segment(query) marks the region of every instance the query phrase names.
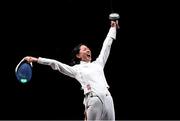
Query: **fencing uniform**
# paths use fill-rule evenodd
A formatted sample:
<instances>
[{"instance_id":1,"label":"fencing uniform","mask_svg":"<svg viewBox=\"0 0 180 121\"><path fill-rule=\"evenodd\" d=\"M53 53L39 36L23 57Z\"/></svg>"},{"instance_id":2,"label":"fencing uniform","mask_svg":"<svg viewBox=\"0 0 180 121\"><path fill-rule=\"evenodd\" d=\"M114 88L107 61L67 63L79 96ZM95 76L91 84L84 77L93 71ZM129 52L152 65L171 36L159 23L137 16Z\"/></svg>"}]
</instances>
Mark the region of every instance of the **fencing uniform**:
<instances>
[{"instance_id":1,"label":"fencing uniform","mask_svg":"<svg viewBox=\"0 0 180 121\"><path fill-rule=\"evenodd\" d=\"M39 57L37 62L40 64L48 65L52 67L52 69L57 70L66 75L76 79L81 85L84 92L85 97L84 98L85 111L87 116L87 120L115 120L115 116L113 100L109 91L108 90L109 86L107 83L104 73L104 67L109 55L111 47L111 45L114 39L116 39L116 27L110 27L109 31L103 43L103 45L99 55L96 59L95 61L89 62L80 61L80 64L77 64L73 66L70 66L53 59L50 59Z\"/></svg>"}]
</instances>

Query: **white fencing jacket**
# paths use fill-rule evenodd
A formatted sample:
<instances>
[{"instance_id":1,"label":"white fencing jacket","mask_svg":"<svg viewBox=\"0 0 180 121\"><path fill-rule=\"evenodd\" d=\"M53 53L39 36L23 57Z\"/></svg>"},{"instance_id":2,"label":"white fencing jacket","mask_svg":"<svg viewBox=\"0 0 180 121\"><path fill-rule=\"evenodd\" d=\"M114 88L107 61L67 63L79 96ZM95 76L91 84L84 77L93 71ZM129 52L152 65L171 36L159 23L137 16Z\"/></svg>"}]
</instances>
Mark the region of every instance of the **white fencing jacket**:
<instances>
[{"instance_id":1,"label":"white fencing jacket","mask_svg":"<svg viewBox=\"0 0 180 121\"><path fill-rule=\"evenodd\" d=\"M57 70L62 73L66 75L76 79L81 85L83 90L84 90L84 94L88 93L88 92L92 91L96 93L104 93L108 92L109 85L107 83L104 73L104 67L109 55L112 43L115 38L116 40L116 27L110 27L109 31L103 43L103 45L99 55L96 59L97 60L88 63L83 61L80 61L80 64L77 64L73 66L70 66L68 65L53 59L51 59L39 57L37 62L40 64L47 65L51 66L53 70Z\"/></svg>"}]
</instances>

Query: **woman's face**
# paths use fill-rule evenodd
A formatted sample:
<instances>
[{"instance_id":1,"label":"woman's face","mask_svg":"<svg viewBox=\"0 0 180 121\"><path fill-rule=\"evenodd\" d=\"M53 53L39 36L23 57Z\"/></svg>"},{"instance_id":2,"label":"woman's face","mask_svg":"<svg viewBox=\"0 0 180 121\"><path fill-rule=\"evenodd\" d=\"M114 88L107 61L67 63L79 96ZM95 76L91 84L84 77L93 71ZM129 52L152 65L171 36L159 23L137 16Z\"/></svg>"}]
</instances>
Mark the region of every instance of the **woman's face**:
<instances>
[{"instance_id":1,"label":"woman's face","mask_svg":"<svg viewBox=\"0 0 180 121\"><path fill-rule=\"evenodd\" d=\"M75 56L78 58L82 61L89 62L91 61L91 51L87 46L83 45L80 46L80 49L79 53Z\"/></svg>"}]
</instances>

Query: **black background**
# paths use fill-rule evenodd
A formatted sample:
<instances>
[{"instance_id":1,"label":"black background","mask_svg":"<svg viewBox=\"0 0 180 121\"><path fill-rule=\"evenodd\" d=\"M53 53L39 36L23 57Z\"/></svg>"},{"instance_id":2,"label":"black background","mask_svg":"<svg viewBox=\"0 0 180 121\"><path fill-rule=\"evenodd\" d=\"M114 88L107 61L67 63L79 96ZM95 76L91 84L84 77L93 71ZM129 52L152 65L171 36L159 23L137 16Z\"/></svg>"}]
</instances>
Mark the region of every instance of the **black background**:
<instances>
[{"instance_id":1,"label":"black background","mask_svg":"<svg viewBox=\"0 0 180 121\"><path fill-rule=\"evenodd\" d=\"M2 3L2 18L1 61L1 75L0 92L1 96L0 111L1 119L65 119L69 120L73 119L80 120L84 119L83 93L79 84L76 80L66 76L56 71L53 71L50 67L41 65L34 63L33 68L33 75L32 80L28 83L23 85L17 81L14 72L15 67L23 57L29 55L37 57L43 57L55 59L67 64L69 63L71 58L70 54L74 46L82 42L86 44L91 48L93 55L93 59L97 57L110 26L110 22L107 18L111 12L115 12L119 13L121 17L119 21L121 29L117 30L117 39L113 42L110 56L105 67L105 74L110 87L110 91L113 97L115 106L116 118L120 120L133 119L139 120L140 119L179 119L179 112L178 95L179 89L178 87L174 63L173 49L168 34L164 33L165 26L162 20L164 13L161 11L151 12L159 7L153 4L153 9L147 5L150 3L136 3L113 0L106 0L102 1L92 0L82 1L68 0L59 2L16 2Z\"/></svg>"}]
</instances>

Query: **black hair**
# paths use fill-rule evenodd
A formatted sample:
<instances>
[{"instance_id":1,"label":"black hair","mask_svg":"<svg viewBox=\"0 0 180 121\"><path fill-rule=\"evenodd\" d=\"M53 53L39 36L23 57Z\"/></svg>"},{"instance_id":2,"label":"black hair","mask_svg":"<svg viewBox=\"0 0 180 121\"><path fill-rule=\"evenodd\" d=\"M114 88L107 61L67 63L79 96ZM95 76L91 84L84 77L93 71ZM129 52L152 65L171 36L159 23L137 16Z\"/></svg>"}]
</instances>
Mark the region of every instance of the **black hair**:
<instances>
[{"instance_id":1,"label":"black hair","mask_svg":"<svg viewBox=\"0 0 180 121\"><path fill-rule=\"evenodd\" d=\"M80 62L80 58L78 58L75 56L79 53L81 45L85 45L81 43L77 45L76 45L72 51L72 59L70 65L72 66L76 64L79 64Z\"/></svg>"}]
</instances>

